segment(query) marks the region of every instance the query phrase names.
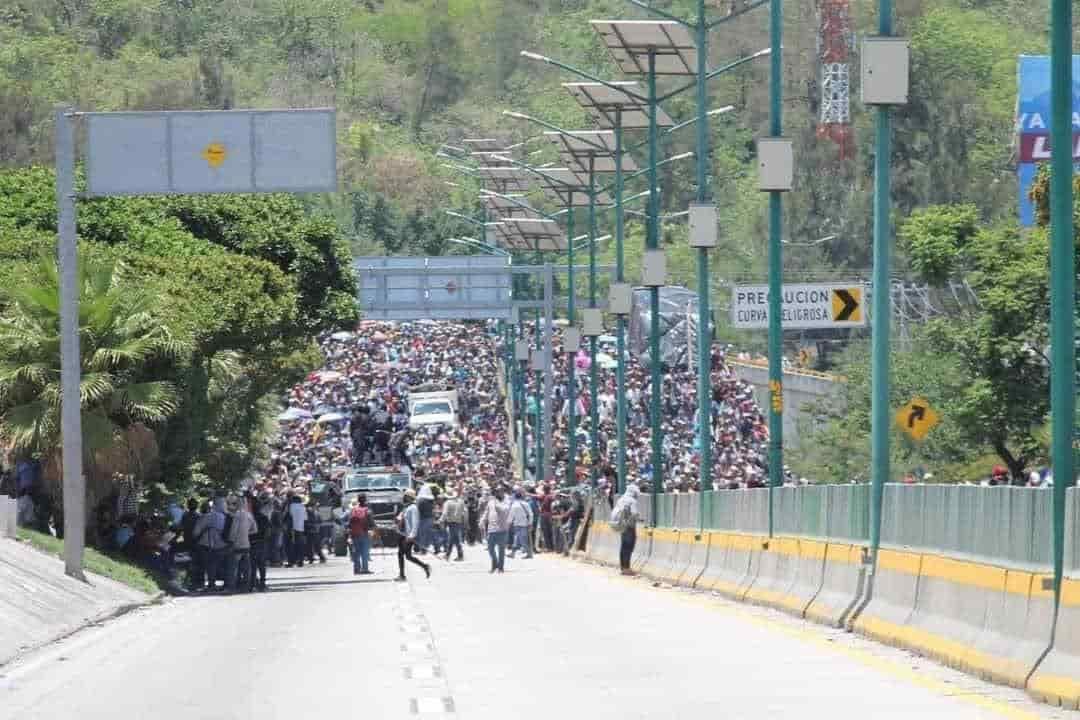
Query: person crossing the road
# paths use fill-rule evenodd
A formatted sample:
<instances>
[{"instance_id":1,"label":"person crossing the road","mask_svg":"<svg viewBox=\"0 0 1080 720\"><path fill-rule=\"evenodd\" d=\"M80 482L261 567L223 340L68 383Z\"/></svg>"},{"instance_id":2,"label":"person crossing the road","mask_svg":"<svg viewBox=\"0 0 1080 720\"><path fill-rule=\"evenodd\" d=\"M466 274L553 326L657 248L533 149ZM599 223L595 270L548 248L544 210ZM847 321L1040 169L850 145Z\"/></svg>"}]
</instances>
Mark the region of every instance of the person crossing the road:
<instances>
[{"instance_id":1,"label":"person crossing the road","mask_svg":"<svg viewBox=\"0 0 1080 720\"><path fill-rule=\"evenodd\" d=\"M398 555L399 575L395 580L400 581L406 581L405 564L406 560L423 568L427 578L431 576L431 566L415 557L413 553L420 527L420 520L419 511L415 503L416 497L415 491L410 488L405 491L404 496L405 509L399 516L398 524L401 531L399 536Z\"/></svg>"}]
</instances>

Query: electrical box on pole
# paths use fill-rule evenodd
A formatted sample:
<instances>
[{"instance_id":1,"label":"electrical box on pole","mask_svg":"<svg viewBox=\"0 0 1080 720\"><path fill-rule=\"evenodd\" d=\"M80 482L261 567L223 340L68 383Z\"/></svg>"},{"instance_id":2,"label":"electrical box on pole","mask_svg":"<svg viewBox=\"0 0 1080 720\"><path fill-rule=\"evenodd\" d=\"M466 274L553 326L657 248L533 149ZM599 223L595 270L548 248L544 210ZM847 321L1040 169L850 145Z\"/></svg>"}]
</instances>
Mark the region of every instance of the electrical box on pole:
<instances>
[{"instance_id":1,"label":"electrical box on pole","mask_svg":"<svg viewBox=\"0 0 1080 720\"><path fill-rule=\"evenodd\" d=\"M629 315L632 311L632 286L628 283L613 283L609 286L608 303L608 312L618 316L624 316Z\"/></svg>"},{"instance_id":2,"label":"electrical box on pole","mask_svg":"<svg viewBox=\"0 0 1080 720\"><path fill-rule=\"evenodd\" d=\"M577 353L580 349L580 340L581 334L579 329L575 327L566 327L563 332L563 349L565 353Z\"/></svg>"},{"instance_id":3,"label":"electrical box on pole","mask_svg":"<svg viewBox=\"0 0 1080 720\"><path fill-rule=\"evenodd\" d=\"M909 63L910 51L908 39L889 37L868 37L863 40L861 59L861 94L862 102L867 105L903 105L908 102L909 82Z\"/></svg>"},{"instance_id":4,"label":"electrical box on pole","mask_svg":"<svg viewBox=\"0 0 1080 720\"><path fill-rule=\"evenodd\" d=\"M545 362L546 358L544 350L535 348L531 350L530 365L531 370L538 372L544 371L546 364Z\"/></svg>"},{"instance_id":5,"label":"electrical box on pole","mask_svg":"<svg viewBox=\"0 0 1080 720\"><path fill-rule=\"evenodd\" d=\"M598 337L604 334L602 310L598 308L587 308L582 311L582 335L586 337Z\"/></svg>"},{"instance_id":6,"label":"electrical box on pole","mask_svg":"<svg viewBox=\"0 0 1080 720\"><path fill-rule=\"evenodd\" d=\"M689 242L691 247L712 249L716 247L718 234L717 208L712 202L707 203L691 203L689 207Z\"/></svg>"},{"instance_id":7,"label":"electrical box on pole","mask_svg":"<svg viewBox=\"0 0 1080 720\"><path fill-rule=\"evenodd\" d=\"M793 186L793 167L794 163L792 142L789 138L775 137L757 139L757 149L759 164L759 189L763 191L790 191Z\"/></svg>"},{"instance_id":8,"label":"electrical box on pole","mask_svg":"<svg viewBox=\"0 0 1080 720\"><path fill-rule=\"evenodd\" d=\"M666 256L663 250L657 249L650 249L645 251L642 262L642 285L649 287L661 287L665 285L667 279Z\"/></svg>"},{"instance_id":9,"label":"electrical box on pole","mask_svg":"<svg viewBox=\"0 0 1080 720\"><path fill-rule=\"evenodd\" d=\"M528 361L530 357L530 345L528 340L524 339L519 339L515 341L515 351L514 355L516 360L523 363Z\"/></svg>"}]
</instances>

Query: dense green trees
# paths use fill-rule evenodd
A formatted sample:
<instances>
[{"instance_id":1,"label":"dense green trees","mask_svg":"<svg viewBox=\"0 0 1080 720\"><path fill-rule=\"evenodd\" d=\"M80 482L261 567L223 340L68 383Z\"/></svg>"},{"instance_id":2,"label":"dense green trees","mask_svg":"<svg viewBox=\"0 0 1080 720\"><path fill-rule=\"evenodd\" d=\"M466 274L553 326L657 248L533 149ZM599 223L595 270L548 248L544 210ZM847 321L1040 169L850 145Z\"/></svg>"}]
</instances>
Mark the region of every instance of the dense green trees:
<instances>
[{"instance_id":1,"label":"dense green trees","mask_svg":"<svg viewBox=\"0 0 1080 720\"><path fill-rule=\"evenodd\" d=\"M120 428L135 421L150 424L156 432L160 463L144 471L166 488L181 489L196 483L226 484L238 481L258 451L276 395L320 362L313 336L356 322L355 287L344 240L333 221L307 211L296 198L268 195L84 200L79 203L80 250L86 277L83 310L87 409ZM0 317L5 340L0 360L0 436L26 450L46 454L55 439L53 371L33 368L56 368L56 340L50 312L55 312L55 273L40 265L40 256L56 247L52 171L29 168L0 173L0 271L5 291L0 294ZM100 423L87 422L88 439L99 436ZM35 339L28 328L47 339Z\"/></svg>"}]
</instances>

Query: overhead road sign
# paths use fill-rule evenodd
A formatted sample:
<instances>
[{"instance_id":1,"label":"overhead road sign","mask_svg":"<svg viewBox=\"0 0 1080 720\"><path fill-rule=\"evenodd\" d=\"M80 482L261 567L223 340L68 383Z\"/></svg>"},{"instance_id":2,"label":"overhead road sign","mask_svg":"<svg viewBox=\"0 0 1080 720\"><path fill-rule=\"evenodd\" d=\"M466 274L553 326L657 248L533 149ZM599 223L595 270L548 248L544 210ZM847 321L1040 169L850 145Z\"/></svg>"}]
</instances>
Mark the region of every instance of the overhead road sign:
<instances>
[{"instance_id":1,"label":"overhead road sign","mask_svg":"<svg viewBox=\"0 0 1080 720\"><path fill-rule=\"evenodd\" d=\"M359 282L358 303L365 318L385 320L446 319L509 319L511 302L510 264L508 257L480 256L452 256L425 258L409 257L361 257L354 259L353 266Z\"/></svg>"},{"instance_id":2,"label":"overhead road sign","mask_svg":"<svg viewBox=\"0 0 1080 720\"><path fill-rule=\"evenodd\" d=\"M280 192L332 192L337 190L335 110L329 109L273 110L81 113L86 123L86 172L88 196Z\"/></svg>"},{"instance_id":3,"label":"overhead road sign","mask_svg":"<svg viewBox=\"0 0 1080 720\"><path fill-rule=\"evenodd\" d=\"M590 23L599 34L605 46L620 69L627 74L648 74L648 55L651 50L655 55L655 75L696 75L698 61L696 43L688 28L680 23L672 21L640 20L594 20Z\"/></svg>"},{"instance_id":4,"label":"overhead road sign","mask_svg":"<svg viewBox=\"0 0 1080 720\"><path fill-rule=\"evenodd\" d=\"M591 163L593 171L597 173L612 173L616 171L615 158L615 134L613 130L591 130L568 133L556 132L545 132L544 134L556 147L561 157L571 165L583 172L588 172ZM639 169L630 153L622 153L622 171L627 172L634 172Z\"/></svg>"},{"instance_id":5,"label":"overhead road sign","mask_svg":"<svg viewBox=\"0 0 1080 720\"><path fill-rule=\"evenodd\" d=\"M919 441L923 440L931 429L940 422L940 417L925 399L916 397L900 408L894 416L897 426L913 439Z\"/></svg>"},{"instance_id":6,"label":"overhead road sign","mask_svg":"<svg viewBox=\"0 0 1080 720\"><path fill-rule=\"evenodd\" d=\"M864 286L858 283L834 284L784 284L782 292L782 328L787 329L800 329L861 327L866 325L866 314L864 310ZM734 286L732 293L732 320L734 327L744 329L763 329L768 327L768 306L769 294L767 285Z\"/></svg>"},{"instance_id":7,"label":"overhead road sign","mask_svg":"<svg viewBox=\"0 0 1080 720\"><path fill-rule=\"evenodd\" d=\"M613 81L609 83L591 82L568 82L561 84L589 114L595 123L602 128L610 129L616 127L616 118L619 117L622 129L647 129L649 125L649 110L647 101L642 94L643 90L637 81ZM676 123L661 107L656 107L656 119L658 127L672 127Z\"/></svg>"}]
</instances>

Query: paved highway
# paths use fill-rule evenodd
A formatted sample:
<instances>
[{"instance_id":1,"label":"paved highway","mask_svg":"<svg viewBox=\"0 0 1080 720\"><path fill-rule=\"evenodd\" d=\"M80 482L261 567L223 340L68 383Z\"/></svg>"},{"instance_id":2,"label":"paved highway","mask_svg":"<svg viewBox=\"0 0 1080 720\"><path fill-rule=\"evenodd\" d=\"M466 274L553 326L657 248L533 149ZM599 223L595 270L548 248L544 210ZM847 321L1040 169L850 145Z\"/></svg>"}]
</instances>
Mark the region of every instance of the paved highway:
<instances>
[{"instance_id":1,"label":"paved highway","mask_svg":"<svg viewBox=\"0 0 1080 720\"><path fill-rule=\"evenodd\" d=\"M1069 714L1032 702L1021 692L989 685L911 655L766 610L619 577L607 569L551 557L508 561L507 574L491 576L477 547L464 564L438 561L431 581L412 569L409 583L394 583L391 557L377 558L376 576L355 579L347 561L272 572L272 589L263 595L179 598L96 627L0 670L0 718L26 720L149 718L156 720L329 720L333 718L401 718L451 716L468 720L681 718L852 718L1015 718L1064 717Z\"/></svg>"}]
</instances>

